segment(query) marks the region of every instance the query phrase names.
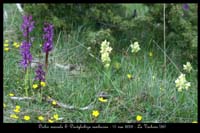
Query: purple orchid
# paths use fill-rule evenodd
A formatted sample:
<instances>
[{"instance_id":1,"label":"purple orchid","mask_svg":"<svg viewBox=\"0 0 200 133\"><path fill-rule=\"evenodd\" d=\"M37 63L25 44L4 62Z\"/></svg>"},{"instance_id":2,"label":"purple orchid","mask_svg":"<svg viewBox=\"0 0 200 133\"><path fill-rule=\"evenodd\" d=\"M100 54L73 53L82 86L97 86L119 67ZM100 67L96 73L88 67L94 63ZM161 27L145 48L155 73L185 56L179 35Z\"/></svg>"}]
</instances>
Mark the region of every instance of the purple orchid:
<instances>
[{"instance_id":1,"label":"purple orchid","mask_svg":"<svg viewBox=\"0 0 200 133\"><path fill-rule=\"evenodd\" d=\"M32 20L32 16L30 16L26 15L28 16L23 16L23 23L21 27L23 34L24 37L28 37L29 33L33 30L34 26L34 21Z\"/></svg>"},{"instance_id":2,"label":"purple orchid","mask_svg":"<svg viewBox=\"0 0 200 133\"><path fill-rule=\"evenodd\" d=\"M182 5L183 10L187 11L188 9L189 11L189 5L187 4L183 4L183 7Z\"/></svg>"},{"instance_id":3,"label":"purple orchid","mask_svg":"<svg viewBox=\"0 0 200 133\"><path fill-rule=\"evenodd\" d=\"M37 70L34 72L36 73L35 80L41 81L45 82L45 73L42 68L44 66L41 64L39 64Z\"/></svg>"},{"instance_id":4,"label":"purple orchid","mask_svg":"<svg viewBox=\"0 0 200 133\"><path fill-rule=\"evenodd\" d=\"M53 30L53 25L46 23L44 25L44 33L46 34L43 35L44 43L43 48L43 52L47 52L46 53L52 50L53 48L53 32L54 28Z\"/></svg>"},{"instance_id":5,"label":"purple orchid","mask_svg":"<svg viewBox=\"0 0 200 133\"><path fill-rule=\"evenodd\" d=\"M32 60L32 56L30 52L30 50L31 44L25 41L23 41L21 46L20 47L20 52L22 56L22 59L20 63L22 67L26 69L31 62Z\"/></svg>"}]
</instances>

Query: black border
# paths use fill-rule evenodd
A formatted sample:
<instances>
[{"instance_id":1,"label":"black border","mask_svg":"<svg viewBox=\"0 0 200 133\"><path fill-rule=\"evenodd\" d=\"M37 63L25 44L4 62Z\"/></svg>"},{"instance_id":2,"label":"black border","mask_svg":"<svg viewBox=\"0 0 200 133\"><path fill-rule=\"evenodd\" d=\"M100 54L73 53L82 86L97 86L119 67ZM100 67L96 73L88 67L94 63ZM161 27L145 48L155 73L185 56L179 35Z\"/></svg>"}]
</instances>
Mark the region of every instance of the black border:
<instances>
[{"instance_id":1,"label":"black border","mask_svg":"<svg viewBox=\"0 0 200 133\"><path fill-rule=\"evenodd\" d=\"M140 130L143 129L148 129L152 130L157 129L163 130L168 129L182 129L182 128L191 130L192 129L198 129L200 128L200 124L198 123L197 124L191 123L54 123L50 124L46 123L26 123L22 124L14 123L3 123L3 107L1 104L1 120L0 129L4 128L9 129L24 129L31 128L44 130L45 129L49 129L53 130L57 129L61 129L84 130L88 130L88 128L84 128L85 127L99 126L102 127L106 126L112 129L122 130L127 129L125 130L132 129ZM60 2L63 3L106 3L111 3L115 2L122 3L155 3L153 2L162 3L198 3L198 32L199 30L199 19L200 9L199 5L198 0L181 0L177 1L177 0L172 1L162 0L158 1L154 0L148 1L150 0L133 0L135 1L129 0L123 0L119 1L115 0L85 0L81 1L77 0L55 0L57 1L51 0L5 0L1 6L2 17L1 21L2 25L2 30L3 31L3 6L4 3L30 3L28 2L37 3L51 3L49 2L56 3ZM1 70L2 78L2 85L0 95L2 103L3 103L3 58L1 58L2 60L2 72ZM108 129L106 128L89 128L89 130L100 129ZM54 126L60 126L64 128L49 128ZM3 44L3 32L2 32L1 31L2 36L1 34L2 46ZM1 57L3 57L3 47L2 48L1 52ZM199 59L199 46L197 51L198 55L198 61ZM161 126L165 128L154 128ZM199 97L198 99L198 108L199 106ZM198 122L200 120L198 114ZM124 128L126 127L134 127L132 128ZM122 127L120 128L113 128L115 127ZM152 128L147 128L147 126L151 127ZM198 113L199 115L199 107L198 109ZM199 37L198 39L198 44L199 42ZM198 75L199 77L199 73L198 71ZM83 128L79 128L79 127L83 127Z\"/></svg>"}]
</instances>

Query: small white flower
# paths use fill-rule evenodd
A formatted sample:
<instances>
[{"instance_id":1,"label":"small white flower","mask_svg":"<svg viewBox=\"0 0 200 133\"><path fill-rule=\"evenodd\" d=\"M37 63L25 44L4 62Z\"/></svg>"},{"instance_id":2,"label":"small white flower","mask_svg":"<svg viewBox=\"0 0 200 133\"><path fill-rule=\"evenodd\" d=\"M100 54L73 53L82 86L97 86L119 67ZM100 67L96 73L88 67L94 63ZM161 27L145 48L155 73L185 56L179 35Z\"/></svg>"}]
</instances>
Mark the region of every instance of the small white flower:
<instances>
[{"instance_id":1,"label":"small white flower","mask_svg":"<svg viewBox=\"0 0 200 133\"><path fill-rule=\"evenodd\" d=\"M187 61L186 65L183 65L183 70L184 70L189 73L192 69L192 67L189 61L188 63Z\"/></svg>"},{"instance_id":2,"label":"small white flower","mask_svg":"<svg viewBox=\"0 0 200 133\"><path fill-rule=\"evenodd\" d=\"M185 77L185 74L184 74L180 73L182 74L175 80L176 87L177 87L179 92L183 91L181 90L184 89L189 90L187 89L191 86L190 82L187 81Z\"/></svg>"},{"instance_id":3,"label":"small white flower","mask_svg":"<svg viewBox=\"0 0 200 133\"><path fill-rule=\"evenodd\" d=\"M133 53L137 53L140 49L139 43L138 42L134 42L134 44L131 43L130 47L132 48L131 52Z\"/></svg>"}]
</instances>

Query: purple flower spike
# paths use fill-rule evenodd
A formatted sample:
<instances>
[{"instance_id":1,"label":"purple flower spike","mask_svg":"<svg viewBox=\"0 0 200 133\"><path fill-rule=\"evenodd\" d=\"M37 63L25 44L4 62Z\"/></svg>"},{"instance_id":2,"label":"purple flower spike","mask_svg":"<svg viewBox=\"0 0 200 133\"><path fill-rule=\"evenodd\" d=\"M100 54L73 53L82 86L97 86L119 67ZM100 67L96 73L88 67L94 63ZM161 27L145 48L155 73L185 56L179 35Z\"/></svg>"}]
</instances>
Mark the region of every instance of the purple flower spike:
<instances>
[{"instance_id":1,"label":"purple flower spike","mask_svg":"<svg viewBox=\"0 0 200 133\"><path fill-rule=\"evenodd\" d=\"M186 11L189 10L189 5L187 4L183 4L182 8Z\"/></svg>"},{"instance_id":2,"label":"purple flower spike","mask_svg":"<svg viewBox=\"0 0 200 133\"><path fill-rule=\"evenodd\" d=\"M34 21L32 20L32 16L30 16L26 15L28 16L23 16L23 22L21 27L23 34L24 37L27 37L29 33L33 30L34 26Z\"/></svg>"},{"instance_id":3,"label":"purple flower spike","mask_svg":"<svg viewBox=\"0 0 200 133\"><path fill-rule=\"evenodd\" d=\"M39 64L37 70L34 72L36 73L35 80L41 81L45 82L45 73L42 68L44 66L41 64Z\"/></svg>"},{"instance_id":4,"label":"purple flower spike","mask_svg":"<svg viewBox=\"0 0 200 133\"><path fill-rule=\"evenodd\" d=\"M53 48L53 25L46 23L44 25L44 31L43 40L44 38L43 52L48 52L52 50Z\"/></svg>"},{"instance_id":5,"label":"purple flower spike","mask_svg":"<svg viewBox=\"0 0 200 133\"><path fill-rule=\"evenodd\" d=\"M20 52L22 56L22 59L20 63L22 67L26 69L31 62L32 60L32 56L30 52L30 50L31 44L25 41L23 41L21 46L20 47Z\"/></svg>"}]
</instances>

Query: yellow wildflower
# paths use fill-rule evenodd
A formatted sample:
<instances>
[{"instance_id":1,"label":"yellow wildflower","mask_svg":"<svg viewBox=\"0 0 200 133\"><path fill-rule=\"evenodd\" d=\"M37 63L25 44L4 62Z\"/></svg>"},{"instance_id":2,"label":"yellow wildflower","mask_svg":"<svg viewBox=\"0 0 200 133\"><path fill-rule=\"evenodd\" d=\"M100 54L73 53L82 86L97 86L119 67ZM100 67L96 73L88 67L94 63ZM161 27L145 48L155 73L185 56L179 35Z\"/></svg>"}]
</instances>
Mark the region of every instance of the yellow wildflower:
<instances>
[{"instance_id":1,"label":"yellow wildflower","mask_svg":"<svg viewBox=\"0 0 200 133\"><path fill-rule=\"evenodd\" d=\"M13 93L9 93L9 96L12 97L15 95Z\"/></svg>"},{"instance_id":2,"label":"yellow wildflower","mask_svg":"<svg viewBox=\"0 0 200 133\"><path fill-rule=\"evenodd\" d=\"M42 116L38 116L38 120L43 121L44 119L44 117Z\"/></svg>"},{"instance_id":3,"label":"yellow wildflower","mask_svg":"<svg viewBox=\"0 0 200 133\"><path fill-rule=\"evenodd\" d=\"M94 117L98 117L99 115L99 111L97 110L93 110L92 114Z\"/></svg>"},{"instance_id":4,"label":"yellow wildflower","mask_svg":"<svg viewBox=\"0 0 200 133\"><path fill-rule=\"evenodd\" d=\"M97 99L101 102L107 102L107 99L105 99L102 97L101 97Z\"/></svg>"},{"instance_id":5,"label":"yellow wildflower","mask_svg":"<svg viewBox=\"0 0 200 133\"><path fill-rule=\"evenodd\" d=\"M58 103L56 101L52 101L52 105L56 105Z\"/></svg>"},{"instance_id":6,"label":"yellow wildflower","mask_svg":"<svg viewBox=\"0 0 200 133\"><path fill-rule=\"evenodd\" d=\"M149 56L152 57L153 55L153 53L151 52L149 52Z\"/></svg>"},{"instance_id":7,"label":"yellow wildflower","mask_svg":"<svg viewBox=\"0 0 200 133\"><path fill-rule=\"evenodd\" d=\"M9 43L9 40L5 40L5 43Z\"/></svg>"},{"instance_id":8,"label":"yellow wildflower","mask_svg":"<svg viewBox=\"0 0 200 133\"><path fill-rule=\"evenodd\" d=\"M48 121L49 123L53 123L54 121L50 119Z\"/></svg>"},{"instance_id":9,"label":"yellow wildflower","mask_svg":"<svg viewBox=\"0 0 200 133\"><path fill-rule=\"evenodd\" d=\"M58 120L59 117L58 114L54 114L53 117L55 120Z\"/></svg>"},{"instance_id":10,"label":"yellow wildflower","mask_svg":"<svg viewBox=\"0 0 200 133\"><path fill-rule=\"evenodd\" d=\"M18 119L19 117L15 114L11 114L10 116L11 118Z\"/></svg>"},{"instance_id":11,"label":"yellow wildflower","mask_svg":"<svg viewBox=\"0 0 200 133\"><path fill-rule=\"evenodd\" d=\"M21 112L20 111L20 109L14 109L13 111L17 113Z\"/></svg>"},{"instance_id":12,"label":"yellow wildflower","mask_svg":"<svg viewBox=\"0 0 200 133\"><path fill-rule=\"evenodd\" d=\"M132 44L130 46L132 50L130 51L133 53L137 53L140 49L139 43L138 42L134 42L134 44L130 43Z\"/></svg>"},{"instance_id":13,"label":"yellow wildflower","mask_svg":"<svg viewBox=\"0 0 200 133\"><path fill-rule=\"evenodd\" d=\"M9 51L9 48L5 47L7 48L4 48L4 51L7 51L5 52Z\"/></svg>"},{"instance_id":14,"label":"yellow wildflower","mask_svg":"<svg viewBox=\"0 0 200 133\"><path fill-rule=\"evenodd\" d=\"M17 109L20 109L20 106L18 105L17 104L15 108Z\"/></svg>"},{"instance_id":15,"label":"yellow wildflower","mask_svg":"<svg viewBox=\"0 0 200 133\"><path fill-rule=\"evenodd\" d=\"M6 104L4 102L3 104L3 108L6 108Z\"/></svg>"},{"instance_id":16,"label":"yellow wildflower","mask_svg":"<svg viewBox=\"0 0 200 133\"><path fill-rule=\"evenodd\" d=\"M137 121L141 121L142 120L142 116L141 115L137 115L136 118Z\"/></svg>"},{"instance_id":17,"label":"yellow wildflower","mask_svg":"<svg viewBox=\"0 0 200 133\"><path fill-rule=\"evenodd\" d=\"M24 116L24 120L26 120L26 121L30 120L30 116L26 116L28 115Z\"/></svg>"},{"instance_id":18,"label":"yellow wildflower","mask_svg":"<svg viewBox=\"0 0 200 133\"><path fill-rule=\"evenodd\" d=\"M14 42L13 45L14 47L18 48L20 45L16 42Z\"/></svg>"},{"instance_id":19,"label":"yellow wildflower","mask_svg":"<svg viewBox=\"0 0 200 133\"><path fill-rule=\"evenodd\" d=\"M40 85L43 87L47 86L46 85L46 83L42 81L41 83L40 81Z\"/></svg>"},{"instance_id":20,"label":"yellow wildflower","mask_svg":"<svg viewBox=\"0 0 200 133\"><path fill-rule=\"evenodd\" d=\"M4 47L8 47L9 45L10 44L6 43L5 42Z\"/></svg>"},{"instance_id":21,"label":"yellow wildflower","mask_svg":"<svg viewBox=\"0 0 200 133\"><path fill-rule=\"evenodd\" d=\"M131 79L132 77L132 75L131 74L127 74L128 79Z\"/></svg>"},{"instance_id":22,"label":"yellow wildflower","mask_svg":"<svg viewBox=\"0 0 200 133\"><path fill-rule=\"evenodd\" d=\"M183 70L184 70L189 73L192 69L192 67L189 61L188 63L187 61L186 65L183 65Z\"/></svg>"},{"instance_id":23,"label":"yellow wildflower","mask_svg":"<svg viewBox=\"0 0 200 133\"><path fill-rule=\"evenodd\" d=\"M33 90L34 89L38 88L38 85L37 84L33 84L32 88L33 86Z\"/></svg>"}]
</instances>

